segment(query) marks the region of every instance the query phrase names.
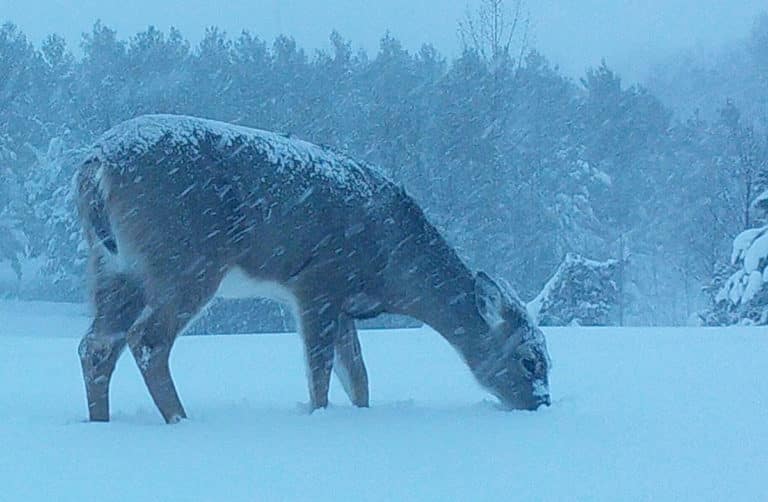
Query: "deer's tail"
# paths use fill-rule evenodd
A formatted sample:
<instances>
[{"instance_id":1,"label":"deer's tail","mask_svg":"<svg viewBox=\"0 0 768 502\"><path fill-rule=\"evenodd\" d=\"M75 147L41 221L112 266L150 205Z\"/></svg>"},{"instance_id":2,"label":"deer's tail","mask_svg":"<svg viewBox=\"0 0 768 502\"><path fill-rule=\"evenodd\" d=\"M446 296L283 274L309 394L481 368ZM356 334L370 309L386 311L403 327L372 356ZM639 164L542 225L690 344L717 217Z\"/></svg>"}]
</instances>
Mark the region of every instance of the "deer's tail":
<instances>
[{"instance_id":1,"label":"deer's tail","mask_svg":"<svg viewBox=\"0 0 768 502\"><path fill-rule=\"evenodd\" d=\"M79 217L91 247L98 245L102 246L112 254L118 254L117 243L111 224L106 204L104 189L105 180L101 179L105 176L103 167L99 158L94 156L89 158L81 164L77 176L76 183Z\"/></svg>"}]
</instances>

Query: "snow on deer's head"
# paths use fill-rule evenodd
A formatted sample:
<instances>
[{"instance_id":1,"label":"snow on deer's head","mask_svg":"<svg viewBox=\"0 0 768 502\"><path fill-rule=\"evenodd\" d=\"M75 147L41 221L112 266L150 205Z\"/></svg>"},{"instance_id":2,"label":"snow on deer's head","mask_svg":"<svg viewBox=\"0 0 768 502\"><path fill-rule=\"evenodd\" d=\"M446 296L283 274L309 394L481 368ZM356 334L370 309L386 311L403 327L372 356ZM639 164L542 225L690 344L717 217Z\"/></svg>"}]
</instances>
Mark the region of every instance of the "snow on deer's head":
<instances>
[{"instance_id":1,"label":"snow on deer's head","mask_svg":"<svg viewBox=\"0 0 768 502\"><path fill-rule=\"evenodd\" d=\"M506 408L534 410L543 404L550 405L548 375L551 364L544 335L528 314L526 307L511 288L503 282L501 286L482 271L475 275L475 290L476 306L480 315L488 326L490 338L490 347L487 358L476 371L479 380L497 396Z\"/></svg>"}]
</instances>

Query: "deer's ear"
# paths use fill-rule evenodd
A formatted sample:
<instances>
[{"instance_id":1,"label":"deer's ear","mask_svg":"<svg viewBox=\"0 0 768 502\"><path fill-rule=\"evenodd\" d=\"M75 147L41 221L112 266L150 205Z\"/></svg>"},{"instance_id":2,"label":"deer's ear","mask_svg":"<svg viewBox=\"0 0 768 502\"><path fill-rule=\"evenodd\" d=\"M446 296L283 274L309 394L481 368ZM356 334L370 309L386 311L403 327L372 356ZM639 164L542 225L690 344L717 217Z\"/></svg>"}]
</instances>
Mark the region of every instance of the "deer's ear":
<instances>
[{"instance_id":1,"label":"deer's ear","mask_svg":"<svg viewBox=\"0 0 768 502\"><path fill-rule=\"evenodd\" d=\"M481 271L475 275L475 292L476 304L478 311L489 326L494 326L502 322L504 313L506 306L506 300L503 292L499 285L485 273Z\"/></svg>"}]
</instances>

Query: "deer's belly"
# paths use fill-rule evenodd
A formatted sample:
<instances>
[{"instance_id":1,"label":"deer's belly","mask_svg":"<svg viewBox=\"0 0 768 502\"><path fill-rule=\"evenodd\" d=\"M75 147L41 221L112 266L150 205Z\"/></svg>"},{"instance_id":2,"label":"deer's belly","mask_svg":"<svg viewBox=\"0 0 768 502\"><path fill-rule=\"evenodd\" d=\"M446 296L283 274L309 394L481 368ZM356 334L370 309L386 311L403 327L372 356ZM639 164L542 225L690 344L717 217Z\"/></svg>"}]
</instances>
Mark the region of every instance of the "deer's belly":
<instances>
[{"instance_id":1,"label":"deer's belly","mask_svg":"<svg viewBox=\"0 0 768 502\"><path fill-rule=\"evenodd\" d=\"M247 274L239 267L235 267L226 274L219 287L216 293L216 297L222 298L235 299L260 297L273 300L291 305L295 305L295 298L292 292L282 285L273 281L267 281L255 279Z\"/></svg>"}]
</instances>

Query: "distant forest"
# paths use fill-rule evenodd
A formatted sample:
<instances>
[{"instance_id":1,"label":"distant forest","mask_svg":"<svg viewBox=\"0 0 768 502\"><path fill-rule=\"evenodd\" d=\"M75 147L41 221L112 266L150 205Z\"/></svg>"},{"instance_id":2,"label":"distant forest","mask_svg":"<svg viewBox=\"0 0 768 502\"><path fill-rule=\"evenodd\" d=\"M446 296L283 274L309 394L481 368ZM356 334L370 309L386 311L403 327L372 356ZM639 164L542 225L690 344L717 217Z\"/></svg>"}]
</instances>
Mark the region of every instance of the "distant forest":
<instances>
[{"instance_id":1,"label":"distant forest","mask_svg":"<svg viewBox=\"0 0 768 502\"><path fill-rule=\"evenodd\" d=\"M0 27L0 296L73 301L83 300L84 250L69 189L81 149L105 130L123 120L145 113L188 114L286 133L340 150L381 167L409 190L470 265L508 279L525 299L532 299L570 251L598 260L617 259L623 264L619 287L623 324L681 324L714 304L715 294L733 268L730 261L733 238L745 229L767 224L752 202L768 185L768 14L756 19L753 30L720 57L705 60L677 59L658 66L646 85L626 85L612 69L599 61L579 79L570 79L525 40L519 24L483 25L482 7L473 23L462 23L463 52L450 60L428 45L410 53L391 34L384 34L375 55L354 50L354 43L333 31L327 50L305 51L288 35L268 42L247 31L233 37L212 26L194 46L178 31L161 32L151 27L126 39L98 21L75 49L53 34L37 47L10 22Z\"/></svg>"}]
</instances>

